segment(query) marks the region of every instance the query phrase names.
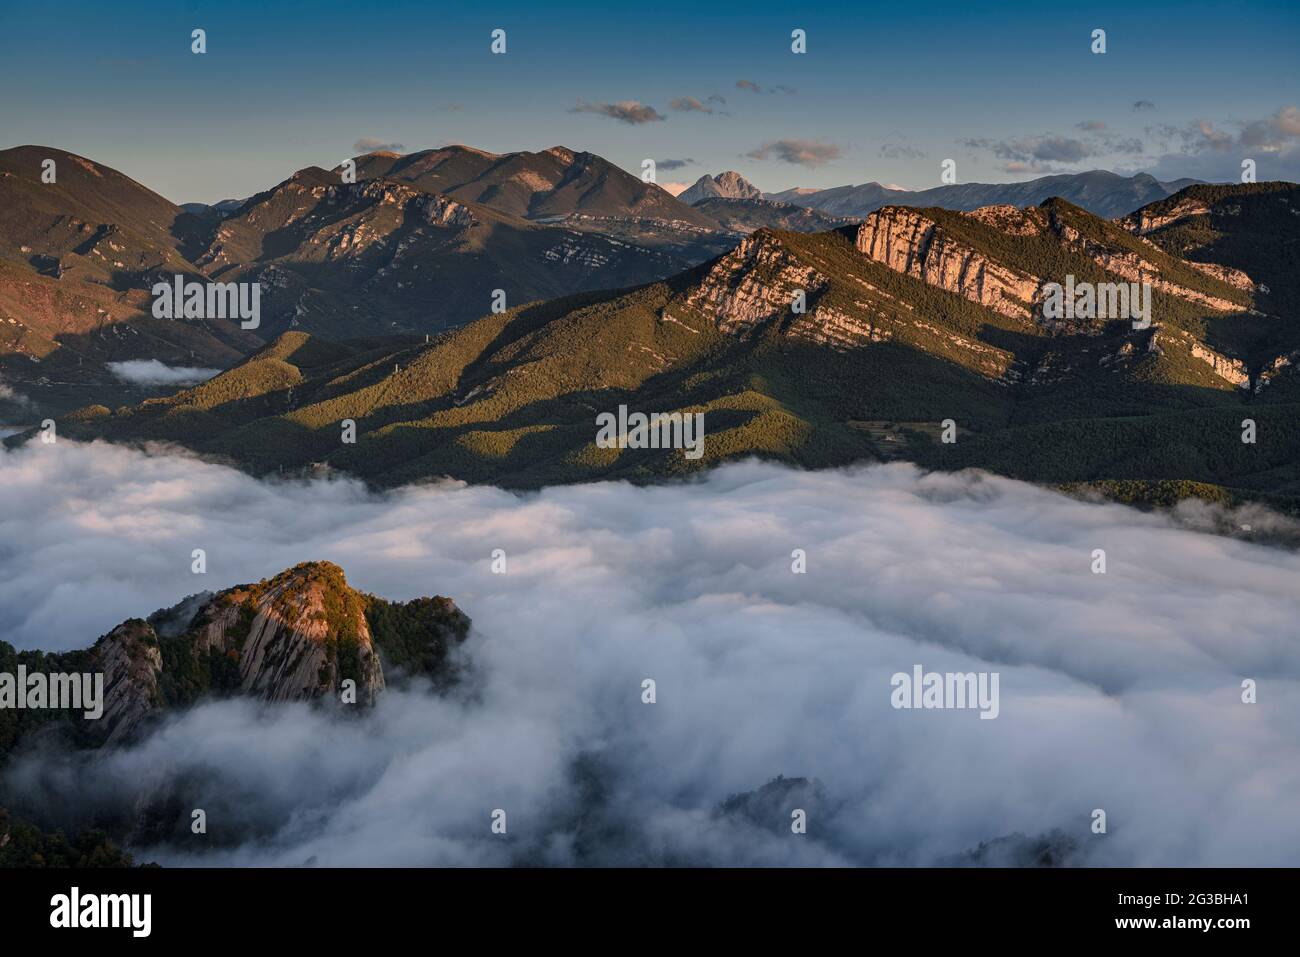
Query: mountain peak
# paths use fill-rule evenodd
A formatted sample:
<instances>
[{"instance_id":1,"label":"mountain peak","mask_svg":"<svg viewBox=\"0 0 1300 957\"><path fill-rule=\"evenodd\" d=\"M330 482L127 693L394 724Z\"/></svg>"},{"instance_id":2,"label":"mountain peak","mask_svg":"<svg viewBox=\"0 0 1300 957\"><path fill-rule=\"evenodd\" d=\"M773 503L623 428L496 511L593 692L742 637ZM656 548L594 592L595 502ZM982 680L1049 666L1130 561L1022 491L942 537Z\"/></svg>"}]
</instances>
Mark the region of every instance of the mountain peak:
<instances>
[{"instance_id":1,"label":"mountain peak","mask_svg":"<svg viewBox=\"0 0 1300 957\"><path fill-rule=\"evenodd\" d=\"M398 604L356 590L348 584L342 568L330 561L307 561L258 582L192 595L147 617L126 620L85 650L65 653L79 660L86 658L106 676L102 718L90 743L121 744L168 710L188 706L210 695L238 694L274 702L339 700L360 705L371 704L386 686L384 668L391 665L399 675L417 675L443 685L455 680L456 668L448 659L452 648L467 638L471 622L450 599L435 596ZM32 670L55 671L66 668L63 654L33 653ZM0 656L15 652L0 641Z\"/></svg>"},{"instance_id":2,"label":"mountain peak","mask_svg":"<svg viewBox=\"0 0 1300 957\"><path fill-rule=\"evenodd\" d=\"M578 154L578 152L561 145L557 145L544 150L544 154L552 156L567 164L573 162Z\"/></svg>"},{"instance_id":3,"label":"mountain peak","mask_svg":"<svg viewBox=\"0 0 1300 957\"><path fill-rule=\"evenodd\" d=\"M703 200L716 197L734 199L763 199L763 193L755 187L737 172L728 170L721 173L715 177L705 174L692 186L677 197L680 201L690 204Z\"/></svg>"}]
</instances>

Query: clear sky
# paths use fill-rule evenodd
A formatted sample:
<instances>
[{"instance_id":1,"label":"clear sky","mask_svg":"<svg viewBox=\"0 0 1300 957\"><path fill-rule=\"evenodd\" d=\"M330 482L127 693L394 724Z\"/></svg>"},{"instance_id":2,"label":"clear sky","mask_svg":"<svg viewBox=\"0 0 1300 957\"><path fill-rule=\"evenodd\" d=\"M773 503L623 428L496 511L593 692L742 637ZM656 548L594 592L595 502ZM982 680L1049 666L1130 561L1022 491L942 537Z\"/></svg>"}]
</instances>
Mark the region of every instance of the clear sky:
<instances>
[{"instance_id":1,"label":"clear sky","mask_svg":"<svg viewBox=\"0 0 1300 957\"><path fill-rule=\"evenodd\" d=\"M917 189L938 185L942 159L956 159L958 181L1008 181L1093 168L1152 172L1160 178L1236 179L1242 158L1256 159L1259 179L1300 179L1300 4L1289 2L896 3L802 4L332 2L180 2L4 0L0 4L0 149L32 142L67 149L117 168L177 202L245 197L308 165L333 166L368 143L408 151L459 142L498 153L560 145L594 152L638 174L644 157L659 161L659 182L692 182L701 175L735 168L765 191L877 181ZM507 54L489 52L492 29L506 29ZM192 29L207 30L207 53L191 54ZM790 33L807 30L807 53L792 54ZM1106 29L1106 53L1090 52L1095 28Z\"/></svg>"}]
</instances>

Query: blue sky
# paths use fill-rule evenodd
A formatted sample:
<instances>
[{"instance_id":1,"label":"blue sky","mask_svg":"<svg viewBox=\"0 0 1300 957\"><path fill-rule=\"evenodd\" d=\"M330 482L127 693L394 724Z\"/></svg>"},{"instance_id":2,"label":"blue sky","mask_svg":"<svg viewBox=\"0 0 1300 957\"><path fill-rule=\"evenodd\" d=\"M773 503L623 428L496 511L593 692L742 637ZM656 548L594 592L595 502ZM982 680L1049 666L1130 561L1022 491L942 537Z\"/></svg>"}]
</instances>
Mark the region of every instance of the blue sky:
<instances>
[{"instance_id":1,"label":"blue sky","mask_svg":"<svg viewBox=\"0 0 1300 957\"><path fill-rule=\"evenodd\" d=\"M483 4L296 2L157 3L6 0L0 7L0 147L36 143L68 149L116 167L177 202L247 196L308 165L333 166L365 142L399 144L405 152L458 141L497 153L562 145L596 152L634 172L647 156L661 162L659 181L692 182L703 173L735 168L765 191L877 181L918 189L938 185L941 160L955 158L959 181L1007 181L1081 169L1150 170L1160 177L1236 178L1242 157L1256 159L1259 179L1300 179L1300 8L1293 3L891 4ZM498 26L507 30L507 54L491 55L489 33ZM790 30L807 30L808 53L790 53ZM207 30L208 53L190 53L190 31ZM1090 52L1092 29L1106 29L1107 53Z\"/></svg>"}]
</instances>

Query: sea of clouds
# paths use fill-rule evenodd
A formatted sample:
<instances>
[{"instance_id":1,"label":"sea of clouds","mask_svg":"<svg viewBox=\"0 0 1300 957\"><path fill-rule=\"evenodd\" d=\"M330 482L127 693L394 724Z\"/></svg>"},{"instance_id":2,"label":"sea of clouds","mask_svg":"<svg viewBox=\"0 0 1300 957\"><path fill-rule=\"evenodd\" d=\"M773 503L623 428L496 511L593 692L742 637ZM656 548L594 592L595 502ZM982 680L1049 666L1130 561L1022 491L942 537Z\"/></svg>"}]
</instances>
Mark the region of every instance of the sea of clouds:
<instances>
[{"instance_id":1,"label":"sea of clouds","mask_svg":"<svg viewBox=\"0 0 1300 957\"><path fill-rule=\"evenodd\" d=\"M267 482L186 455L62 441L0 453L0 636L21 648L82 648L127 617L141 617L188 594L260 579L306 559L338 562L354 586L395 600L446 594L473 618L468 677L453 695L394 689L366 717L346 719L306 705L269 708L252 701L213 702L176 717L140 745L90 758L37 754L8 769L2 792L74 823L169 793L185 826L193 806L207 811L209 834L133 850L167 864L901 864L1021 860L1013 834L1052 843L1068 862L1104 865L1300 865L1300 553L1191 530L1179 518L1067 498L1029 485L975 473L927 475L904 463L815 473L747 461L689 483L637 488L621 483L560 487L525 495L449 482L377 494L350 480ZM976 711L894 710L890 677L918 663L931 671L999 671L1000 717L981 721ZM718 810L730 796L762 790L740 810ZM791 833L790 811L808 811L808 834ZM207 551L207 575L190 573L192 549ZM1242 679L1258 681L1258 704L1241 702ZM492 810L507 811L507 835L490 833ZM641 703L642 679L656 680L657 704ZM807 574L792 574L792 550L806 550ZM506 551L507 574L491 573L493 549ZM1095 548L1106 549L1107 574L1091 573ZM1090 832L1096 808L1107 812L1107 834Z\"/></svg>"}]
</instances>

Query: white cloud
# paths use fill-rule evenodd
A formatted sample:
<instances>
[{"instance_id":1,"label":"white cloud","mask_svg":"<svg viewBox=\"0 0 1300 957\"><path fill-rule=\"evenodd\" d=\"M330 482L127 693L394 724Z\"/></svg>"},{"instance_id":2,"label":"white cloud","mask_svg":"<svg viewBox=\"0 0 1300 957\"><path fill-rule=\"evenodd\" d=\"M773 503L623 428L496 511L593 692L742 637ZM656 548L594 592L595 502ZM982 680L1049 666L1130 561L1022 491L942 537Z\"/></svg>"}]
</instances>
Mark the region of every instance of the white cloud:
<instances>
[{"instance_id":1,"label":"white cloud","mask_svg":"<svg viewBox=\"0 0 1300 957\"><path fill-rule=\"evenodd\" d=\"M219 374L221 370L213 368L174 366L168 366L156 359L147 359L105 363L110 371L118 378L132 384L148 386L169 385L189 385L202 382Z\"/></svg>"},{"instance_id":2,"label":"white cloud","mask_svg":"<svg viewBox=\"0 0 1300 957\"><path fill-rule=\"evenodd\" d=\"M339 562L354 586L398 600L435 593L453 596L476 626L466 648L474 676L458 698L391 691L364 721L338 721L306 705L265 711L249 701L217 702L180 717L141 745L92 766L44 759L7 772L8 786L50 805L134 807L136 799L177 787L227 830L261 835L191 862L300 864L617 863L933 863L1005 834L1063 832L1079 845L1073 860L1103 865L1300 864L1300 724L1299 555L1189 530L1170 517L1073 500L1020 483L974 474L924 476L906 464L813 473L743 462L689 483L641 488L615 483L555 488L522 497L489 487L427 486L374 495L352 481L266 483L192 458L62 441L0 454L0 634L23 647L81 647L114 625L196 592L256 579L308 558ZM1001 716L891 709L890 675L918 663L930 670L1000 671ZM821 781L807 836L791 835L787 808L769 830L712 813L729 794L754 790L779 774ZM184 840L145 854L167 862L190 861ZM1093 808L1106 808L1111 832L1097 837L1087 829ZM509 839L489 834L489 814L508 809ZM190 575L190 549L207 549L209 575ZM1260 681L1260 704L1240 703L1242 677ZM1108 574L1090 574L1092 549L1107 549ZM658 704L640 703L642 678L658 681ZM793 548L808 550L808 574L790 573ZM508 552L508 574L490 573L492 548Z\"/></svg>"},{"instance_id":3,"label":"white cloud","mask_svg":"<svg viewBox=\"0 0 1300 957\"><path fill-rule=\"evenodd\" d=\"M28 398L15 390L6 382L0 379L0 402L10 402L23 409L30 408L32 404Z\"/></svg>"}]
</instances>

